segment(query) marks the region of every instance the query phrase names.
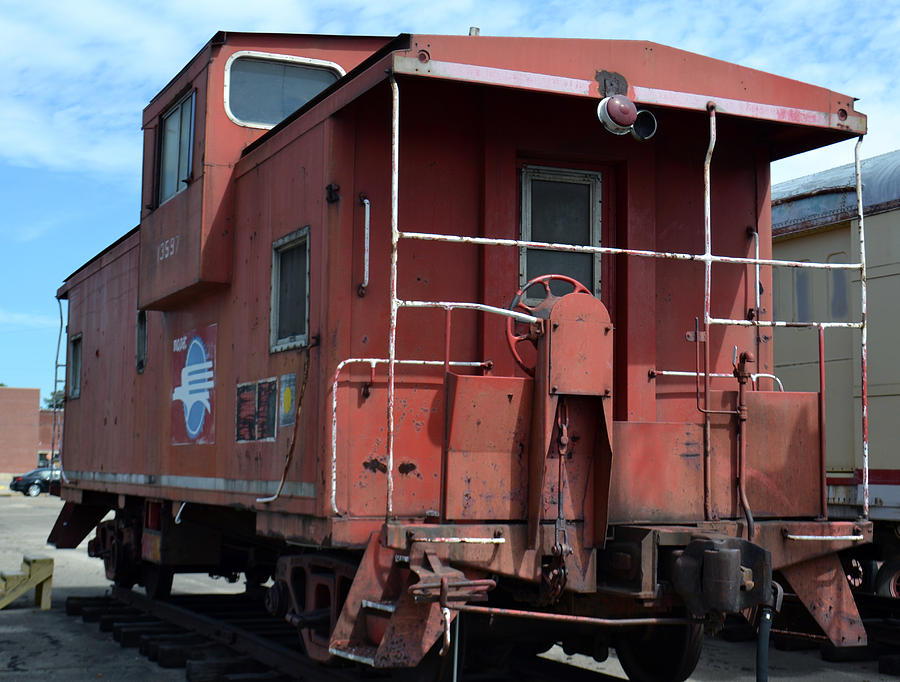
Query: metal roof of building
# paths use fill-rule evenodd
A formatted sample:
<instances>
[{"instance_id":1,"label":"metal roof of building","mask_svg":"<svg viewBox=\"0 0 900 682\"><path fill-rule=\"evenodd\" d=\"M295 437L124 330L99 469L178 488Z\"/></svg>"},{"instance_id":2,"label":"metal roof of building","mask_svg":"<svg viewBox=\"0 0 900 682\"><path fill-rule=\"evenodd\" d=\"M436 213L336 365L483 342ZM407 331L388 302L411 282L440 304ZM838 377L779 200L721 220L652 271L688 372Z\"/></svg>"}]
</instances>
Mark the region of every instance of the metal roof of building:
<instances>
[{"instance_id":1,"label":"metal roof of building","mask_svg":"<svg viewBox=\"0 0 900 682\"><path fill-rule=\"evenodd\" d=\"M772 210L773 234L777 236L796 233L851 219L857 215L855 165L851 163L814 174L777 184L772 189ZM861 161L863 205L865 216L900 208L900 149Z\"/></svg>"}]
</instances>

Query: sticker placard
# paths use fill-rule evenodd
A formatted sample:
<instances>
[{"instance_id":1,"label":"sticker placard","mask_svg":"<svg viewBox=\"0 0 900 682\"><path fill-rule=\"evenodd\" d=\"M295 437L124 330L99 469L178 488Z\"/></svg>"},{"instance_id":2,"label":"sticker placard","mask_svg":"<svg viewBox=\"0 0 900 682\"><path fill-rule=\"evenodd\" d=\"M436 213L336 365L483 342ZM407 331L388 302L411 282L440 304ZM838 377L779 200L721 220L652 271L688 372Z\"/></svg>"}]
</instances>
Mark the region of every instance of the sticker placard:
<instances>
[{"instance_id":1,"label":"sticker placard","mask_svg":"<svg viewBox=\"0 0 900 682\"><path fill-rule=\"evenodd\" d=\"M279 427L293 426L295 420L296 400L296 373L281 375L280 380L279 411Z\"/></svg>"},{"instance_id":2,"label":"sticker placard","mask_svg":"<svg viewBox=\"0 0 900 682\"><path fill-rule=\"evenodd\" d=\"M278 409L278 391L276 378L268 378L254 382L243 383L236 386L235 438L237 442L270 441L275 440Z\"/></svg>"}]
</instances>

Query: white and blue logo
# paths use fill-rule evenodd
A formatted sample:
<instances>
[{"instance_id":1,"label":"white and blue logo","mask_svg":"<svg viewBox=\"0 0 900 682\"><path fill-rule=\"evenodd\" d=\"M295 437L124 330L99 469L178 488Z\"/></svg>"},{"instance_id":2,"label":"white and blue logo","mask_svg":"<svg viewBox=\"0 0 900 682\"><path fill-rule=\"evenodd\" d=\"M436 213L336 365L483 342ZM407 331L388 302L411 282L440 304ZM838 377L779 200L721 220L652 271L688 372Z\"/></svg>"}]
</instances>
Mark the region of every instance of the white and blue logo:
<instances>
[{"instance_id":1,"label":"white and blue logo","mask_svg":"<svg viewBox=\"0 0 900 682\"><path fill-rule=\"evenodd\" d=\"M203 429L207 413L211 413L210 392L214 387L213 363L201 338L194 336L187 348L185 363L181 371L181 385L175 387L172 396L173 401L177 400L183 402L184 421L187 434L191 440L197 439Z\"/></svg>"}]
</instances>

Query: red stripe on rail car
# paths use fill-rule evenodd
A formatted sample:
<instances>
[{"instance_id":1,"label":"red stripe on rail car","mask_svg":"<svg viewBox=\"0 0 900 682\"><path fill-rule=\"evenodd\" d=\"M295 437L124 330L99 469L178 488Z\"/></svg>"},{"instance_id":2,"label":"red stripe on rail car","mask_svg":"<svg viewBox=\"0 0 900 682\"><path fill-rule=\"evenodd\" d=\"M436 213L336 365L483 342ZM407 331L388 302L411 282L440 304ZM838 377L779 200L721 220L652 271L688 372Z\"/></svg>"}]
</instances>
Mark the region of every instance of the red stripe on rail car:
<instances>
[{"instance_id":1,"label":"red stripe on rail car","mask_svg":"<svg viewBox=\"0 0 900 682\"><path fill-rule=\"evenodd\" d=\"M869 469L869 484L892 485L900 485L900 470L896 469ZM829 476L827 479L827 485L861 485L863 478L861 469L857 469L852 475L836 476Z\"/></svg>"}]
</instances>

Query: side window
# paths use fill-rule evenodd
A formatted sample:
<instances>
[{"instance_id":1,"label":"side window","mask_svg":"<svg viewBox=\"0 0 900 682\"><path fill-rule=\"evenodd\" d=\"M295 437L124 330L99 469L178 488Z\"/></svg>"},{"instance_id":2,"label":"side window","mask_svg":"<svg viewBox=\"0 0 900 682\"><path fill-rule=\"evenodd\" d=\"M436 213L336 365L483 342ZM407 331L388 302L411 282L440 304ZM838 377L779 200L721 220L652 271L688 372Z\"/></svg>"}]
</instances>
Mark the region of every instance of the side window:
<instances>
[{"instance_id":1,"label":"side window","mask_svg":"<svg viewBox=\"0 0 900 682\"><path fill-rule=\"evenodd\" d=\"M185 188L191 177L194 123L195 96L192 91L162 116L159 156L159 185L158 203L161 204Z\"/></svg>"},{"instance_id":2,"label":"side window","mask_svg":"<svg viewBox=\"0 0 900 682\"><path fill-rule=\"evenodd\" d=\"M81 387L82 361L82 335L78 334L71 339L70 344L68 358L68 399L74 399L80 397Z\"/></svg>"},{"instance_id":3,"label":"side window","mask_svg":"<svg viewBox=\"0 0 900 682\"><path fill-rule=\"evenodd\" d=\"M793 321L802 322L809 322L814 321L813 310L812 293L810 284L811 274L811 270L807 268L794 268L794 275L795 308ZM801 262L808 262L807 258Z\"/></svg>"},{"instance_id":4,"label":"side window","mask_svg":"<svg viewBox=\"0 0 900 682\"><path fill-rule=\"evenodd\" d=\"M246 51L241 51L232 55L226 64L224 93L226 113L238 125L260 128L271 128L308 102L323 90L343 76L345 72L338 64L328 61L298 57Z\"/></svg>"},{"instance_id":5,"label":"side window","mask_svg":"<svg viewBox=\"0 0 900 682\"><path fill-rule=\"evenodd\" d=\"M786 273L786 268L778 267L772 268L773 304L773 319L778 320L785 320L787 315L793 315L793 305L792 292L789 285L790 273Z\"/></svg>"},{"instance_id":6,"label":"side window","mask_svg":"<svg viewBox=\"0 0 900 682\"><path fill-rule=\"evenodd\" d=\"M523 240L588 246L601 246L601 173L536 167L525 167L522 172L522 192L521 231ZM522 248L520 252L520 285L543 274L563 274L579 281L597 296L601 294L601 256L597 254L554 251L534 248ZM556 295L571 292L571 287L559 283L550 285Z\"/></svg>"},{"instance_id":7,"label":"side window","mask_svg":"<svg viewBox=\"0 0 900 682\"><path fill-rule=\"evenodd\" d=\"M137 312L136 329L136 372L143 373L146 365L147 353L147 312L142 310Z\"/></svg>"},{"instance_id":8,"label":"side window","mask_svg":"<svg viewBox=\"0 0 900 682\"><path fill-rule=\"evenodd\" d=\"M309 225L273 242L272 259L270 341L270 351L275 352L305 346L308 341L309 307Z\"/></svg>"},{"instance_id":9,"label":"side window","mask_svg":"<svg viewBox=\"0 0 900 682\"><path fill-rule=\"evenodd\" d=\"M828 301L830 321L847 321L849 317L849 285L848 270L838 269L828 271L829 275L828 284ZM838 252L828 256L827 263L845 263L849 261L846 252Z\"/></svg>"}]
</instances>

